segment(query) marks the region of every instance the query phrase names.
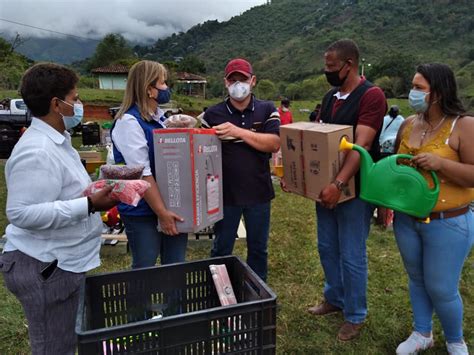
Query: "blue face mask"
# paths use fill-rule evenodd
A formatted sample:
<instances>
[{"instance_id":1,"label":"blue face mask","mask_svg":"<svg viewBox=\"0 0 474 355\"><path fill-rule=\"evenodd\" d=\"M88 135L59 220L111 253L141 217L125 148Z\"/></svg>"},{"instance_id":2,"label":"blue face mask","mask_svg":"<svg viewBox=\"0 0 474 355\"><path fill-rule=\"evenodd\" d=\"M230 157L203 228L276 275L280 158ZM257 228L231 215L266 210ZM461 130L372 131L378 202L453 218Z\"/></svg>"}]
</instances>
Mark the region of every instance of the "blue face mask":
<instances>
[{"instance_id":1,"label":"blue face mask","mask_svg":"<svg viewBox=\"0 0 474 355\"><path fill-rule=\"evenodd\" d=\"M168 88L167 88L163 90L161 89L157 89L158 91L158 96L154 99L156 100L158 104L165 104L169 102L171 97L171 90Z\"/></svg>"},{"instance_id":2,"label":"blue face mask","mask_svg":"<svg viewBox=\"0 0 474 355\"><path fill-rule=\"evenodd\" d=\"M64 103L74 108L74 116L65 116L61 114L62 116L66 131L76 126L82 122L84 109L83 110L83 105L80 103L76 103L73 105L65 101L61 100Z\"/></svg>"},{"instance_id":3,"label":"blue face mask","mask_svg":"<svg viewBox=\"0 0 474 355\"><path fill-rule=\"evenodd\" d=\"M429 93L430 92L425 92L418 90L411 89L409 95L409 104L411 108L415 110L416 113L423 113L427 111L427 110L429 106L427 101L426 103L426 97Z\"/></svg>"}]
</instances>

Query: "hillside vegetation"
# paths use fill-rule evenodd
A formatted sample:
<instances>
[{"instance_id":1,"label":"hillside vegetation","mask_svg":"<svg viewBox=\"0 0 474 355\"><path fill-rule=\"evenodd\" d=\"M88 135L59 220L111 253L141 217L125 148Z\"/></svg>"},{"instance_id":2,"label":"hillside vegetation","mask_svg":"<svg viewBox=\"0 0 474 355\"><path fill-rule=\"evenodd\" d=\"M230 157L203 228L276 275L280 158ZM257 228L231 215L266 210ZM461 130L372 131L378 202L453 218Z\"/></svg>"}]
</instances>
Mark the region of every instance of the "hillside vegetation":
<instances>
[{"instance_id":1,"label":"hillside vegetation","mask_svg":"<svg viewBox=\"0 0 474 355\"><path fill-rule=\"evenodd\" d=\"M387 0L334 1L312 0L273 0L271 5L257 6L226 22L209 21L194 27L186 32L157 41L155 47L144 50L162 60L196 53L205 62L208 73L221 73L227 59L237 56L247 57L254 62L255 69L263 79L294 81L321 72L323 50L334 40L346 37L354 39L359 45L362 53L368 62L373 64L383 57L410 54L420 61L442 61L459 68L474 59L474 17L474 2L467 0L423 0L419 1L403 0L399 1Z\"/></svg>"}]
</instances>

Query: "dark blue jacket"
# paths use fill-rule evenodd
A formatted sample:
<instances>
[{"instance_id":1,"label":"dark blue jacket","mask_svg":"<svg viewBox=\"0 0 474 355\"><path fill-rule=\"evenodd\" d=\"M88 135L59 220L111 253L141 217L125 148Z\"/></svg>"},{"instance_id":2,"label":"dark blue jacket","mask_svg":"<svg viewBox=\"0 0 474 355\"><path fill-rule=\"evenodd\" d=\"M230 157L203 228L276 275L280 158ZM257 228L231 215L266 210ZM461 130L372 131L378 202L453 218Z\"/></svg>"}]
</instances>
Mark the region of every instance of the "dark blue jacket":
<instances>
[{"instance_id":1,"label":"dark blue jacket","mask_svg":"<svg viewBox=\"0 0 474 355\"><path fill-rule=\"evenodd\" d=\"M149 151L149 155L150 167L154 178L155 176L155 161L153 141L153 130L164 128L164 127L161 123L154 120L149 122L141 118L141 116L137 106L133 105L126 113L135 117L135 118L142 128L145 134ZM154 215L154 213L150 207L144 199L141 199L136 207L121 203L118 206L119 213L123 215L140 216L147 216ZM113 152L116 165L117 164L127 164L122 154L117 149L115 144L113 144ZM112 132L115 126L115 123L111 130L111 138L112 136Z\"/></svg>"}]
</instances>

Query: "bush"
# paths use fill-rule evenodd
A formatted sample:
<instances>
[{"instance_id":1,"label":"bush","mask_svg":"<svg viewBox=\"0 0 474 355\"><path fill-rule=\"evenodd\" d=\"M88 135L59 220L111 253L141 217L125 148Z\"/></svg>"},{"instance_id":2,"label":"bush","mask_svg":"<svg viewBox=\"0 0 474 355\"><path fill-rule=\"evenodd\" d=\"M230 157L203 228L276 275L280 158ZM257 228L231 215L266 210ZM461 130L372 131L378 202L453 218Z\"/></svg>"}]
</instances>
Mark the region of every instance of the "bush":
<instances>
[{"instance_id":1,"label":"bush","mask_svg":"<svg viewBox=\"0 0 474 355\"><path fill-rule=\"evenodd\" d=\"M379 87L383 90L387 98L393 98L398 97L401 95L406 94L405 87L403 79L399 77L394 77L384 76L374 80L374 84Z\"/></svg>"},{"instance_id":2,"label":"bush","mask_svg":"<svg viewBox=\"0 0 474 355\"><path fill-rule=\"evenodd\" d=\"M258 83L256 87L256 95L261 99L269 100L273 100L275 98L276 94L276 86L271 80L265 79L261 79Z\"/></svg>"},{"instance_id":3,"label":"bush","mask_svg":"<svg viewBox=\"0 0 474 355\"><path fill-rule=\"evenodd\" d=\"M301 98L301 85L297 83L290 83L286 88L284 92L285 92L285 96L292 100L299 99Z\"/></svg>"},{"instance_id":4,"label":"bush","mask_svg":"<svg viewBox=\"0 0 474 355\"><path fill-rule=\"evenodd\" d=\"M96 77L82 76L81 76L78 84L78 88L85 88L98 89L99 87L99 82L97 78Z\"/></svg>"}]
</instances>

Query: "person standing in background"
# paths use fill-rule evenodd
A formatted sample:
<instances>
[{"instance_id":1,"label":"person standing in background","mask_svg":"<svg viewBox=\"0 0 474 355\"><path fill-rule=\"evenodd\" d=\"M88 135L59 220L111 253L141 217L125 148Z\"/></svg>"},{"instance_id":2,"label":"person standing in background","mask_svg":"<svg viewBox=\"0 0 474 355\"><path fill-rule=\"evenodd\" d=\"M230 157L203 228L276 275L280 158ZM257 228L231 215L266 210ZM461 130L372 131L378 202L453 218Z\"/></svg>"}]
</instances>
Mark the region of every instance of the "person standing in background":
<instances>
[{"instance_id":1,"label":"person standing in background","mask_svg":"<svg viewBox=\"0 0 474 355\"><path fill-rule=\"evenodd\" d=\"M284 125L293 123L293 117L289 107L290 107L290 100L285 98L286 99L281 100L281 104L278 110L280 117L280 125Z\"/></svg>"},{"instance_id":2,"label":"person standing in background","mask_svg":"<svg viewBox=\"0 0 474 355\"><path fill-rule=\"evenodd\" d=\"M400 113L399 107L396 105L392 105L389 110L388 114L384 117L384 121L379 139L381 158L391 155L395 153L395 143L398 131L400 127L404 121L404 117Z\"/></svg>"},{"instance_id":3,"label":"person standing in background","mask_svg":"<svg viewBox=\"0 0 474 355\"><path fill-rule=\"evenodd\" d=\"M403 116L400 115L400 111L398 105L392 105L389 110L388 114L384 117L384 121L379 139L380 151L380 157L383 158L395 153L395 142L398 131L404 120ZM393 210L383 207L377 207L377 213L376 224L377 224L386 228L391 227L393 220Z\"/></svg>"}]
</instances>

